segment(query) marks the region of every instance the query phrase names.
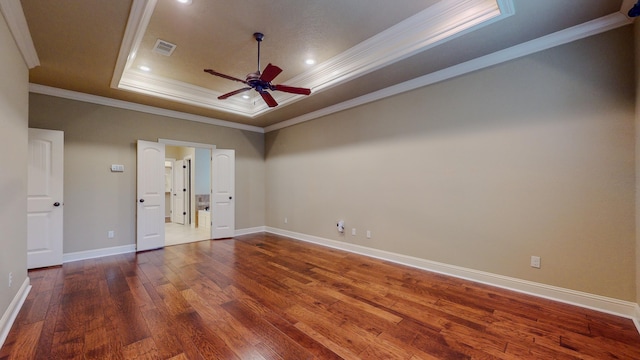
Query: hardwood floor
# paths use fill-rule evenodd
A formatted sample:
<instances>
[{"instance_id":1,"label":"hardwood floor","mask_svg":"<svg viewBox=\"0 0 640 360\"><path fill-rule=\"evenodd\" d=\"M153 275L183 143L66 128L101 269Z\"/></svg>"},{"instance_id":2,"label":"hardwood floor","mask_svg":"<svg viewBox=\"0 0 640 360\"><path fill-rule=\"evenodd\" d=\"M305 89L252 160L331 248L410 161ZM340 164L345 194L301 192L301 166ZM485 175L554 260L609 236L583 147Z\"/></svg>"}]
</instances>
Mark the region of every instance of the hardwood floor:
<instances>
[{"instance_id":1,"label":"hardwood floor","mask_svg":"<svg viewBox=\"0 0 640 360\"><path fill-rule=\"evenodd\" d=\"M529 296L268 234L254 234L227 240L196 242L138 254L127 254L69 263L63 266L29 272L33 287L0 353L1 359L369 359L640 359L640 337L631 320Z\"/></svg>"}]
</instances>

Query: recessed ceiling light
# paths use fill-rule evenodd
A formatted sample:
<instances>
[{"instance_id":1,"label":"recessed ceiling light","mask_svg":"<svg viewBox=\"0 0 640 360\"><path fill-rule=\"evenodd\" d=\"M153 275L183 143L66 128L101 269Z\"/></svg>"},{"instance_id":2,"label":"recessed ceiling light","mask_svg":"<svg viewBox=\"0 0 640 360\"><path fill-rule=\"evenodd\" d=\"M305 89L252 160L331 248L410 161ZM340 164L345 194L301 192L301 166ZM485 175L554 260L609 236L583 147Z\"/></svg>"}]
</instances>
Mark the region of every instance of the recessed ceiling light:
<instances>
[{"instance_id":1,"label":"recessed ceiling light","mask_svg":"<svg viewBox=\"0 0 640 360\"><path fill-rule=\"evenodd\" d=\"M147 72L151 71L151 68L147 66L141 65L143 66L139 66L139 69L143 71Z\"/></svg>"},{"instance_id":2,"label":"recessed ceiling light","mask_svg":"<svg viewBox=\"0 0 640 360\"><path fill-rule=\"evenodd\" d=\"M317 62L313 59L308 59L304 62L309 65L313 65Z\"/></svg>"},{"instance_id":3,"label":"recessed ceiling light","mask_svg":"<svg viewBox=\"0 0 640 360\"><path fill-rule=\"evenodd\" d=\"M182 4L189 5L192 3L192 0L177 0L178 2Z\"/></svg>"}]
</instances>

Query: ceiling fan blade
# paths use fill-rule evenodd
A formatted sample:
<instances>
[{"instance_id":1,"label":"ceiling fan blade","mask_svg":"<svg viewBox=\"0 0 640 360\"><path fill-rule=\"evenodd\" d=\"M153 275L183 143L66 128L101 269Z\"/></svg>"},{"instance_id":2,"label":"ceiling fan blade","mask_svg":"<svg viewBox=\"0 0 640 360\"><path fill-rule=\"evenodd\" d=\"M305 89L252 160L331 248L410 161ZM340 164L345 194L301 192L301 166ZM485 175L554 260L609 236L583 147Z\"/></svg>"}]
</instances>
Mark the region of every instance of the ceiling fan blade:
<instances>
[{"instance_id":1,"label":"ceiling fan blade","mask_svg":"<svg viewBox=\"0 0 640 360\"><path fill-rule=\"evenodd\" d=\"M262 73L261 77L260 75L260 80L267 82L270 82L282 72L282 69L277 66L273 65L270 62L266 67Z\"/></svg>"},{"instance_id":2,"label":"ceiling fan blade","mask_svg":"<svg viewBox=\"0 0 640 360\"><path fill-rule=\"evenodd\" d=\"M245 88L239 89L225 94L218 97L218 99L223 100L228 98L232 96L246 91L251 90L251 87L247 87Z\"/></svg>"},{"instance_id":3,"label":"ceiling fan blade","mask_svg":"<svg viewBox=\"0 0 640 360\"><path fill-rule=\"evenodd\" d=\"M247 84L246 83L246 81L227 75L217 72L211 69L204 69L204 71L212 75L224 78L230 80L239 82Z\"/></svg>"},{"instance_id":4,"label":"ceiling fan blade","mask_svg":"<svg viewBox=\"0 0 640 360\"><path fill-rule=\"evenodd\" d=\"M269 107L276 107L278 104L271 94L266 91L261 91L260 94Z\"/></svg>"},{"instance_id":5,"label":"ceiling fan blade","mask_svg":"<svg viewBox=\"0 0 640 360\"><path fill-rule=\"evenodd\" d=\"M295 94L308 95L310 95L311 91L311 90L307 88L293 87L285 85L274 85L274 90L282 91Z\"/></svg>"}]
</instances>

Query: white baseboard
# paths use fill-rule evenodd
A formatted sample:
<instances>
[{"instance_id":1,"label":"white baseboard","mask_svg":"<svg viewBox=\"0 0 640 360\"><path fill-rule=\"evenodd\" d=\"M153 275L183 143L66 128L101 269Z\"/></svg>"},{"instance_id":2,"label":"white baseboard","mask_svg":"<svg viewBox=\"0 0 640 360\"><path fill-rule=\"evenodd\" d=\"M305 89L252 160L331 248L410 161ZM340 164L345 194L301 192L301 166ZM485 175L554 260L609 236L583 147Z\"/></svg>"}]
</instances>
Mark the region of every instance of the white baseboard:
<instances>
[{"instance_id":1,"label":"white baseboard","mask_svg":"<svg viewBox=\"0 0 640 360\"><path fill-rule=\"evenodd\" d=\"M260 226L258 227L239 229L235 230L234 236L238 236L251 234L255 233L266 232L266 227L264 226Z\"/></svg>"},{"instance_id":2,"label":"white baseboard","mask_svg":"<svg viewBox=\"0 0 640 360\"><path fill-rule=\"evenodd\" d=\"M9 305L8 309L5 312L0 320L0 348L2 347L17 316L24 303L27 296L31 289L30 279L27 277L18 291L16 295Z\"/></svg>"},{"instance_id":3,"label":"white baseboard","mask_svg":"<svg viewBox=\"0 0 640 360\"><path fill-rule=\"evenodd\" d=\"M544 284L442 263L405 255L367 247L266 226L255 227L235 230L234 236L246 235L263 232L267 232L299 240L376 258L429 271L443 274L535 296L578 306L631 319L640 333L640 305L631 302ZM136 252L135 244L63 254L63 263L126 253Z\"/></svg>"},{"instance_id":4,"label":"white baseboard","mask_svg":"<svg viewBox=\"0 0 640 360\"><path fill-rule=\"evenodd\" d=\"M135 252L136 250L136 245L134 244L105 248L63 254L63 263L65 263L96 258L113 255Z\"/></svg>"},{"instance_id":5,"label":"white baseboard","mask_svg":"<svg viewBox=\"0 0 640 360\"><path fill-rule=\"evenodd\" d=\"M97 249L63 254L63 263L78 261L102 257L127 253L131 253L136 251L136 244L130 244L121 246ZM260 226L258 227L234 230L234 236L238 236L261 232L265 232L266 230L265 226Z\"/></svg>"},{"instance_id":6,"label":"white baseboard","mask_svg":"<svg viewBox=\"0 0 640 360\"><path fill-rule=\"evenodd\" d=\"M437 262L405 255L348 243L318 237L271 227L266 227L266 232L284 236L303 241L343 250L396 263L489 285L552 300L570 304L631 319L633 320L640 333L640 306L636 303L573 290L510 277L490 273Z\"/></svg>"},{"instance_id":7,"label":"white baseboard","mask_svg":"<svg viewBox=\"0 0 640 360\"><path fill-rule=\"evenodd\" d=\"M136 244L130 244L121 246L97 249L63 254L63 263L71 262L90 259L126 253L131 253L136 251ZM234 230L234 236L238 236L267 231L265 226L260 226L258 227Z\"/></svg>"}]
</instances>

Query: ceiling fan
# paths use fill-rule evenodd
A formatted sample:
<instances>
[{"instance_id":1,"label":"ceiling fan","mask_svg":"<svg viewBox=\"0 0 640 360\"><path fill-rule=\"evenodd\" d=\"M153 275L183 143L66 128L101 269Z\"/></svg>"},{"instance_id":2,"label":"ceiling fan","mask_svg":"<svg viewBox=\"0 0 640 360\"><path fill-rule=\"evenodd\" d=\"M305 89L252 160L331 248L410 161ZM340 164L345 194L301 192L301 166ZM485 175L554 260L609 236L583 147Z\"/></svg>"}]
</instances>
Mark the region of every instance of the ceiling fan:
<instances>
[{"instance_id":1,"label":"ceiling fan","mask_svg":"<svg viewBox=\"0 0 640 360\"><path fill-rule=\"evenodd\" d=\"M295 87L284 85L274 85L270 82L281 73L283 69L269 63L261 74L260 69L260 44L265 36L261 33L257 32L252 35L258 43L258 71L248 74L244 80L220 73L210 69L204 69L204 71L212 75L221 77L230 80L240 82L248 86L219 96L218 99L223 100L235 95L249 90L254 89L258 92L269 107L276 107L278 104L271 94L266 90L277 91L281 91L289 93L304 95L309 95L312 90L305 88Z\"/></svg>"}]
</instances>

